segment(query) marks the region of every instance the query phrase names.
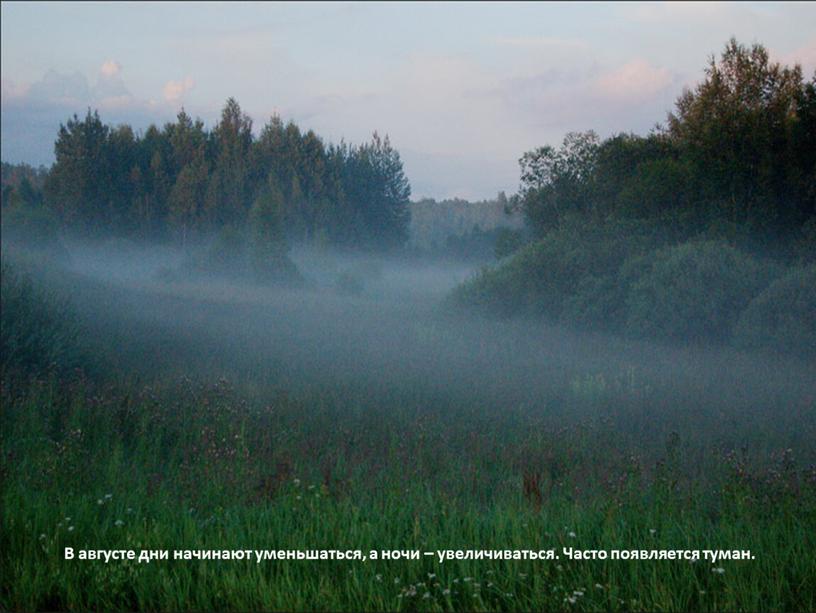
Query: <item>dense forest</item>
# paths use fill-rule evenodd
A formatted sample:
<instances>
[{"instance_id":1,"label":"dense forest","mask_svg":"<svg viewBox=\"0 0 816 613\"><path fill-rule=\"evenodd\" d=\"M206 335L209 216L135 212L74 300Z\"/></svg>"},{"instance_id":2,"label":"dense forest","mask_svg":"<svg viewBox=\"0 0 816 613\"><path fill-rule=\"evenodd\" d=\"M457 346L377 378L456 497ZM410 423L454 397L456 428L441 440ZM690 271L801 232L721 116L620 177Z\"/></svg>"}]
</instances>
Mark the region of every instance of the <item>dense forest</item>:
<instances>
[{"instance_id":1,"label":"dense forest","mask_svg":"<svg viewBox=\"0 0 816 613\"><path fill-rule=\"evenodd\" d=\"M701 83L681 95L665 124L646 136L621 134L602 140L592 131L568 134L559 148L547 146L525 153L521 159L521 188L511 203L523 212L533 236L514 256L458 288L454 301L506 316L533 316L579 327L683 341L718 340L812 355L816 342L816 75L806 82L799 66L785 67L770 61L767 50L758 43L748 48L731 39L719 59L712 57Z\"/></svg>"},{"instance_id":2,"label":"dense forest","mask_svg":"<svg viewBox=\"0 0 816 613\"><path fill-rule=\"evenodd\" d=\"M236 99L227 100L218 123L210 131L182 109L175 121L160 128L152 125L141 135L127 125L106 126L97 112L89 110L83 119L75 116L61 126L55 145L56 161L49 170L3 165L3 213L10 213L21 226L31 215L50 216L59 226L79 235L125 237L183 244L217 234L234 233L293 241L314 241L337 246L355 245L384 250L404 243L408 232L410 187L399 156L388 140L375 133L370 142L358 146L326 144L311 130L304 133L293 123L274 115L255 138L250 117L243 113Z\"/></svg>"}]
</instances>

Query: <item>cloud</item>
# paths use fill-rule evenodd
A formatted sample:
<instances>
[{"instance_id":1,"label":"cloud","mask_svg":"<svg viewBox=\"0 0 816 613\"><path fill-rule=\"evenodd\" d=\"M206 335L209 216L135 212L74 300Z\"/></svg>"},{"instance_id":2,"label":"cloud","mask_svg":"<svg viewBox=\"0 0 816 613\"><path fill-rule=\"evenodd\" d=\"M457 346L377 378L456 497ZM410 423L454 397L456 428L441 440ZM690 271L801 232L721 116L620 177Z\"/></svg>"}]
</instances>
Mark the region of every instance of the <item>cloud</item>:
<instances>
[{"instance_id":1,"label":"cloud","mask_svg":"<svg viewBox=\"0 0 816 613\"><path fill-rule=\"evenodd\" d=\"M102 65L100 69L100 73L103 77L107 78L111 78L116 76L120 74L122 70L121 65L117 62L113 60L106 60Z\"/></svg>"},{"instance_id":2,"label":"cloud","mask_svg":"<svg viewBox=\"0 0 816 613\"><path fill-rule=\"evenodd\" d=\"M42 79L31 84L26 95L19 100L20 103L27 103L42 106L68 106L79 107L86 106L91 103L91 91L86 77L78 72L71 74L64 74L50 69Z\"/></svg>"},{"instance_id":3,"label":"cloud","mask_svg":"<svg viewBox=\"0 0 816 613\"><path fill-rule=\"evenodd\" d=\"M183 98L184 94L193 88L195 84L194 80L189 75L182 80L174 81L169 81L164 85L163 94L166 101L171 102L178 102Z\"/></svg>"},{"instance_id":4,"label":"cloud","mask_svg":"<svg viewBox=\"0 0 816 613\"><path fill-rule=\"evenodd\" d=\"M108 60L102 64L96 85L91 89L91 97L93 102L102 109L113 108L122 108L131 105L138 105L138 102L127 88L122 77L122 67L119 63L112 60Z\"/></svg>"},{"instance_id":5,"label":"cloud","mask_svg":"<svg viewBox=\"0 0 816 613\"><path fill-rule=\"evenodd\" d=\"M655 67L642 59L635 59L611 71L604 74L596 80L595 85L597 92L602 96L615 100L640 101L652 98L674 84L675 79L669 69Z\"/></svg>"},{"instance_id":6,"label":"cloud","mask_svg":"<svg viewBox=\"0 0 816 613\"><path fill-rule=\"evenodd\" d=\"M75 114L83 116L88 108L100 110L104 122L113 124L128 123L136 127L145 127L153 122L159 124L172 118L178 109L167 102L160 103L135 97L128 89L122 77L122 65L110 59L101 65L95 84L91 85L86 76L79 72L68 74L50 70L39 80L27 85L2 79L2 102L3 134L1 152L4 161L24 161L36 164L49 164L54 160L53 144L60 125ZM181 80L178 96L193 86L192 79Z\"/></svg>"}]
</instances>

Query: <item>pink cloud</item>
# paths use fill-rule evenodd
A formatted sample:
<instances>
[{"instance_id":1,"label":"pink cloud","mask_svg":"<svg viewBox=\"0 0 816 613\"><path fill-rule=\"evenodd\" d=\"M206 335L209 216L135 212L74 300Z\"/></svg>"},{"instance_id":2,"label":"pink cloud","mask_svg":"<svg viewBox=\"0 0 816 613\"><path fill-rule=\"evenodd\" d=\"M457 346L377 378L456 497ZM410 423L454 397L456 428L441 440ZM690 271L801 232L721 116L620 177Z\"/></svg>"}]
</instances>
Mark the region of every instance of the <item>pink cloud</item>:
<instances>
[{"instance_id":1,"label":"pink cloud","mask_svg":"<svg viewBox=\"0 0 816 613\"><path fill-rule=\"evenodd\" d=\"M596 80L595 87L598 93L605 97L617 100L628 100L637 101L651 98L660 93L673 84L674 79L670 69L653 66L643 59L635 59L614 70L603 75Z\"/></svg>"},{"instance_id":2,"label":"pink cloud","mask_svg":"<svg viewBox=\"0 0 816 613\"><path fill-rule=\"evenodd\" d=\"M185 93L192 89L195 85L194 80L188 76L182 80L174 81L168 81L165 85L163 89L164 98L169 102L177 102L182 99Z\"/></svg>"},{"instance_id":3,"label":"pink cloud","mask_svg":"<svg viewBox=\"0 0 816 613\"><path fill-rule=\"evenodd\" d=\"M122 69L121 65L117 62L113 60L106 60L100 68L100 72L103 77L107 78L111 78L119 75Z\"/></svg>"}]
</instances>

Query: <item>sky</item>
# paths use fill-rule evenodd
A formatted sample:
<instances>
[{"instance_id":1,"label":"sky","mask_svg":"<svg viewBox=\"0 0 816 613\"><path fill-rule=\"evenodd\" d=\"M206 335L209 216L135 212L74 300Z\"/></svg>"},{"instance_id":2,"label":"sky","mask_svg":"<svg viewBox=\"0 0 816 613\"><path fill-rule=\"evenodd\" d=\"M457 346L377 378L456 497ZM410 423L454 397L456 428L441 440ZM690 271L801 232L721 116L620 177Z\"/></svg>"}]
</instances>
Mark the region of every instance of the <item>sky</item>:
<instances>
[{"instance_id":1,"label":"sky","mask_svg":"<svg viewBox=\"0 0 816 613\"><path fill-rule=\"evenodd\" d=\"M364 142L375 131L388 134L401 155L415 197L490 199L500 191L515 192L518 186L518 158L526 151L545 144L558 145L567 132L593 129L603 137L624 131L644 134L666 118L680 92L700 80L710 55L720 53L729 38L766 45L776 62L801 63L809 80L816 69L816 3L408 3L93 3L1 2L2 161L49 165L54 160L53 145L60 123L93 107L107 124L128 123L138 130L172 120L181 107L213 127L228 96L235 97L253 121L256 134L274 113L318 134L328 142Z\"/></svg>"}]
</instances>

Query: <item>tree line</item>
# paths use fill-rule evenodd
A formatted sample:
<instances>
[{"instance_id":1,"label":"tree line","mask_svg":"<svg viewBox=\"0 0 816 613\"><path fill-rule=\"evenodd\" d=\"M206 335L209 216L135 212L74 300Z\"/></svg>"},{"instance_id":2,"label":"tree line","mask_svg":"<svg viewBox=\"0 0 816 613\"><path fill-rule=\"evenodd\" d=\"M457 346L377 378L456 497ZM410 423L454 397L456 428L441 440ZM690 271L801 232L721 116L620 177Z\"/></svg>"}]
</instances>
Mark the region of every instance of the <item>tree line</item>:
<instances>
[{"instance_id":1,"label":"tree line","mask_svg":"<svg viewBox=\"0 0 816 613\"><path fill-rule=\"evenodd\" d=\"M252 121L231 97L223 108L219 121L210 131L183 110L162 128L152 125L141 135L128 125L106 126L97 112L89 110L83 119L75 115L60 127L55 144L56 161L49 170L31 171L15 178L15 167L4 164L3 206L43 206L54 214L64 228L88 234L186 242L231 229L279 241L319 241L327 244L388 248L403 244L408 236L410 186L397 150L375 132L370 142L361 145L327 144L311 130L304 132L295 124L274 115L255 137L252 130Z\"/></svg>"},{"instance_id":2,"label":"tree line","mask_svg":"<svg viewBox=\"0 0 816 613\"><path fill-rule=\"evenodd\" d=\"M602 140L593 131L568 133L559 147L543 146L521 156L521 188L508 205L524 212L530 236L504 242L501 261L460 285L452 295L453 303L507 317L533 317L572 327L682 343L714 342L799 356L811 360L816 357L816 74L806 82L799 66L787 67L771 62L766 49L757 43L748 48L731 39L718 60L712 57L698 86L681 94L665 125L644 136L621 134Z\"/></svg>"},{"instance_id":3,"label":"tree line","mask_svg":"<svg viewBox=\"0 0 816 613\"><path fill-rule=\"evenodd\" d=\"M529 225L539 237L563 225L570 216L587 220L630 219L659 224L681 239L704 233L750 243L752 247L783 251L804 234L816 232L816 74L807 82L799 65L788 67L770 61L767 50L757 43L747 48L731 38L718 61L712 55L701 83L681 95L666 122L648 135L620 134L602 141L594 131L568 133L560 147L544 146L524 154L520 160L521 186L514 204L524 212Z\"/></svg>"}]
</instances>

